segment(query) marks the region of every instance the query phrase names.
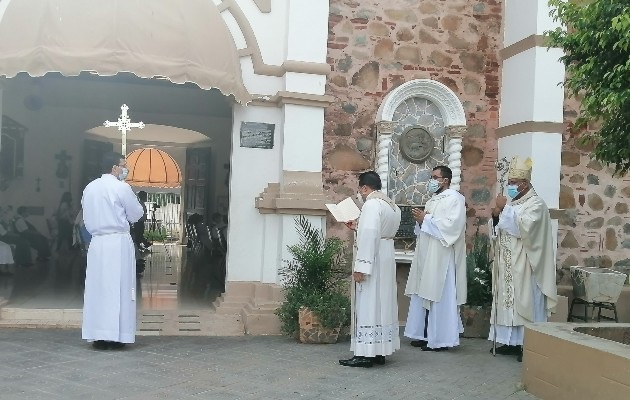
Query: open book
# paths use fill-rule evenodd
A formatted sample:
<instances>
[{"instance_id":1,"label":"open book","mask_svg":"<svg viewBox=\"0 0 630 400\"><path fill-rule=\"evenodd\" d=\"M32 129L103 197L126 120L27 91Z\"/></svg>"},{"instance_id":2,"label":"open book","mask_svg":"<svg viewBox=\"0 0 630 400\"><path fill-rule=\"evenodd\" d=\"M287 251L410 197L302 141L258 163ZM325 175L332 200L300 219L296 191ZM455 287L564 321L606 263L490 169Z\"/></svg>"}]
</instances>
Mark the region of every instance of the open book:
<instances>
[{"instance_id":1,"label":"open book","mask_svg":"<svg viewBox=\"0 0 630 400\"><path fill-rule=\"evenodd\" d=\"M351 197L349 197L337 204L326 204L326 206L333 216L338 222L347 222L355 220L360 216L360 210L355 203Z\"/></svg>"}]
</instances>

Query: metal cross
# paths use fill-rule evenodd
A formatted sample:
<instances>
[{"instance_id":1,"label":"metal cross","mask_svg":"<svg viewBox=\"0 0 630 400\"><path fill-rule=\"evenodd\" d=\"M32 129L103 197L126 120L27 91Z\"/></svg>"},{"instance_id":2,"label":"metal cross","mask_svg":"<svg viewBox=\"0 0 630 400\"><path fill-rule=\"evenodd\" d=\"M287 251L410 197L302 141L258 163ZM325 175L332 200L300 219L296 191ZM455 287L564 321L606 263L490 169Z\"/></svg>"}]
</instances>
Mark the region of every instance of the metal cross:
<instances>
[{"instance_id":1,"label":"metal cross","mask_svg":"<svg viewBox=\"0 0 630 400\"><path fill-rule=\"evenodd\" d=\"M131 130L131 128L136 128L143 129L145 125L144 122L132 123L129 118L127 112L129 108L125 103L121 107L121 115L116 122L105 121L103 125L106 127L117 127L122 134L122 154L125 159L127 155L126 150L126 138L127 132Z\"/></svg>"}]
</instances>

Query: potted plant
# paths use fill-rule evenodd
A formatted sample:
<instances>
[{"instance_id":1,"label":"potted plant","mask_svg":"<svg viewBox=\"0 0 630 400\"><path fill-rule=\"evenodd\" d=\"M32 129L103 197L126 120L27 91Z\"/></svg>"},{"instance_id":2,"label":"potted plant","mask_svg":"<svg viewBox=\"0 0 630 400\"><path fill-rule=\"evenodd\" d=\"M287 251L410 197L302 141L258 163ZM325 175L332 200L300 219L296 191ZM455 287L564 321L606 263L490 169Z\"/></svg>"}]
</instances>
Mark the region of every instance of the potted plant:
<instances>
[{"instance_id":1,"label":"potted plant","mask_svg":"<svg viewBox=\"0 0 630 400\"><path fill-rule=\"evenodd\" d=\"M489 236L479 233L479 226L483 223L479 218L476 224L477 228L473 238L471 251L467 254L467 303L461 307L461 312L462 320L464 327L463 337L480 337L487 338L489 332L492 301L492 277Z\"/></svg>"},{"instance_id":2,"label":"potted plant","mask_svg":"<svg viewBox=\"0 0 630 400\"><path fill-rule=\"evenodd\" d=\"M333 343L337 341L341 329L350 324L350 302L348 294L347 265L344 255L345 244L341 239L334 237L324 237L323 232L314 228L303 215L295 219L296 226L300 239L299 243L287 247L293 258L280 272L284 285L285 300L276 311L281 323L281 332L294 337L299 337L300 341L308 343Z\"/></svg>"}]
</instances>

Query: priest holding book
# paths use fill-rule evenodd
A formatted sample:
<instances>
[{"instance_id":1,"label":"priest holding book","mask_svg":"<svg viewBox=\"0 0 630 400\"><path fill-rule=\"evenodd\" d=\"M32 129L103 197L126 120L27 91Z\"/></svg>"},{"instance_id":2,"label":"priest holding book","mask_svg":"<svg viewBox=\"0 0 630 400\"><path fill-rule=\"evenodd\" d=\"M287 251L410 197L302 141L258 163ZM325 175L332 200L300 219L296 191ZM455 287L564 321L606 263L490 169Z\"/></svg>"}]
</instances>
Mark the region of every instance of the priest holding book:
<instances>
[{"instance_id":1,"label":"priest holding book","mask_svg":"<svg viewBox=\"0 0 630 400\"><path fill-rule=\"evenodd\" d=\"M400 348L397 299L396 268L394 249L394 237L399 227L401 219L401 212L394 202L381 192L381 178L375 171L368 171L359 175L359 194L363 204L358 221L354 220L342 221L351 229L356 230L353 270L353 280L352 297L353 301L351 351L355 354L352 358L338 361L342 366L371 368L374 364L385 364L385 357Z\"/></svg>"}]
</instances>

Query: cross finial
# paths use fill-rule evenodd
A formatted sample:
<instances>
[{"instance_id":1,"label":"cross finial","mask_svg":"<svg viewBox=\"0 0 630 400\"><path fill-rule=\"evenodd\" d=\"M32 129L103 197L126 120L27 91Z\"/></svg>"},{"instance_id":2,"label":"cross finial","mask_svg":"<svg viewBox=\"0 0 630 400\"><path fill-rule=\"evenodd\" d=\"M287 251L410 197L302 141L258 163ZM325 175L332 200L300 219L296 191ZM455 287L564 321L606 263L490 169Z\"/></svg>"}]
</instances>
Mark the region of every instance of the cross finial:
<instances>
[{"instance_id":1,"label":"cross finial","mask_svg":"<svg viewBox=\"0 0 630 400\"><path fill-rule=\"evenodd\" d=\"M142 121L137 123L133 123L131 122L127 112L129 108L125 103L121 107L121 115L116 122L105 121L103 125L106 127L117 127L122 134L122 155L126 158L126 138L127 132L131 130L131 128L136 128L143 129L145 125Z\"/></svg>"}]
</instances>

